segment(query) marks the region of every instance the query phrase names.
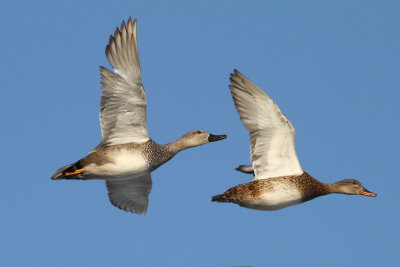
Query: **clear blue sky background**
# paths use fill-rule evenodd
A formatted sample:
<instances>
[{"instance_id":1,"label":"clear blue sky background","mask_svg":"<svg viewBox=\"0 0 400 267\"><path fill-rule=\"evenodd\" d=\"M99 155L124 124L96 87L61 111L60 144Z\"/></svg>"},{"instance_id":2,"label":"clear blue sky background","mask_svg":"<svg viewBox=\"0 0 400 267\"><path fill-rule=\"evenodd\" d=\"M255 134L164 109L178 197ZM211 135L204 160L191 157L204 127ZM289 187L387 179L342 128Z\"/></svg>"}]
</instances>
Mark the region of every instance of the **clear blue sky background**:
<instances>
[{"instance_id":1,"label":"clear blue sky background","mask_svg":"<svg viewBox=\"0 0 400 267\"><path fill-rule=\"evenodd\" d=\"M235 266L240 265L269 266L393 266L399 263L399 115L400 79L399 71L400 1L281 1L63 1L6 1L2 2L0 13L1 148L0 207L0 266ZM149 134L159 144L173 141L190 130L201 129L217 134L228 134L227 140L184 151L152 174L153 186L147 216L141 216L121 211L110 204L103 181L51 181L50 177L56 168L75 161L88 153L101 139L98 118L100 93L98 65L109 66L104 54L109 35L128 16L138 19L138 39L144 86L147 94ZM297 151L302 168L325 183L355 177L370 190L378 194L377 198L341 195L325 196L304 204L275 212L265 212L245 209L233 204L211 203L210 197L251 178L233 170L237 165L249 163L248 135L236 112L227 86L229 74L236 67L268 93L291 121L297 132Z\"/></svg>"}]
</instances>

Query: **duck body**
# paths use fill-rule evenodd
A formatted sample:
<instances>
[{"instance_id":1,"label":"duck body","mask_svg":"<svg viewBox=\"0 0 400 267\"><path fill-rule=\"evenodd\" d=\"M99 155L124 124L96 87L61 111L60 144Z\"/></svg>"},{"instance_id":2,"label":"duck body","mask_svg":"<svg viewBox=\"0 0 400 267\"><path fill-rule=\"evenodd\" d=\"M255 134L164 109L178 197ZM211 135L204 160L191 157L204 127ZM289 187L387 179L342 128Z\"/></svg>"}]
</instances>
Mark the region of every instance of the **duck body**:
<instances>
[{"instance_id":1,"label":"duck body","mask_svg":"<svg viewBox=\"0 0 400 267\"><path fill-rule=\"evenodd\" d=\"M105 180L120 179L127 176L131 178L137 177L149 173L168 161L178 153L174 146L170 144L165 145L161 145L150 139L146 142L142 143L131 143L106 147L94 151L74 164L65 166L56 171L51 179L79 179L83 180L90 179L101 179ZM80 173L70 174L79 169L84 170Z\"/></svg>"},{"instance_id":2,"label":"duck body","mask_svg":"<svg viewBox=\"0 0 400 267\"><path fill-rule=\"evenodd\" d=\"M95 179L105 180L108 191L108 195L112 204L123 210L141 214L146 214L148 203L148 197L152 187L151 172L167 162L179 152L185 149L201 145L207 143L225 139L227 135L213 135L200 130L196 130L183 135L178 141L163 145L158 144L150 139L142 143L131 143L101 147L96 148L87 156L72 164L67 165L60 168L54 173L51 179L55 180L68 179L76 179L80 180Z\"/></svg>"},{"instance_id":3,"label":"duck body","mask_svg":"<svg viewBox=\"0 0 400 267\"><path fill-rule=\"evenodd\" d=\"M329 191L326 185L320 182L307 173L305 172L300 175L277 177L257 180L244 184L239 185L231 188L224 193L213 197L211 201L224 202L232 202L238 204L243 207L259 210L272 211L282 209L294 205L299 204L312 199L329 193Z\"/></svg>"}]
</instances>

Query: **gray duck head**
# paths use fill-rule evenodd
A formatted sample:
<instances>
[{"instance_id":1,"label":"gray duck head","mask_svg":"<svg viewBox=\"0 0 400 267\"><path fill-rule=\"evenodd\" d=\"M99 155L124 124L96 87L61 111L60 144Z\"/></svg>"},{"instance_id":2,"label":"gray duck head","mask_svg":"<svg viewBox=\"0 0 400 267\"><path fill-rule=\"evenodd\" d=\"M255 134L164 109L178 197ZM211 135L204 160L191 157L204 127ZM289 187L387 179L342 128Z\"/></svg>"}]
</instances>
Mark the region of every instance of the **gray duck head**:
<instances>
[{"instance_id":1,"label":"gray duck head","mask_svg":"<svg viewBox=\"0 0 400 267\"><path fill-rule=\"evenodd\" d=\"M202 130L196 130L189 132L182 136L178 141L182 146L182 149L199 146L207 143L221 140L226 139L227 135L216 135L210 134Z\"/></svg>"},{"instance_id":2,"label":"gray duck head","mask_svg":"<svg viewBox=\"0 0 400 267\"><path fill-rule=\"evenodd\" d=\"M335 193L340 193L354 195L362 195L367 196L374 197L378 196L374 193L369 191L364 187L363 187L359 181L352 179L344 179L346 180L339 181L333 184L331 184Z\"/></svg>"}]
</instances>

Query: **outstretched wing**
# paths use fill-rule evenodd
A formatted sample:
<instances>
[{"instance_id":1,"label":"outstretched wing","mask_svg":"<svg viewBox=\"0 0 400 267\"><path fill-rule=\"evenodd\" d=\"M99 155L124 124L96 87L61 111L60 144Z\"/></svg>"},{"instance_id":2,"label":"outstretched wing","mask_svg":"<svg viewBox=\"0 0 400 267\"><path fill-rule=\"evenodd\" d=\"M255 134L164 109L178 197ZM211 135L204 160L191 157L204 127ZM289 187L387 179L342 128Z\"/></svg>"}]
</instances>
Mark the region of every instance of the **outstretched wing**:
<instances>
[{"instance_id":1,"label":"outstretched wing","mask_svg":"<svg viewBox=\"0 0 400 267\"><path fill-rule=\"evenodd\" d=\"M278 107L268 95L262 90L238 71L234 69L234 73L230 77L231 85L229 86L237 110L242 122L250 133L250 145L251 159L255 175L254 179L262 179L281 176L301 174L303 173L296 154L295 145L295 132L289 120L283 115Z\"/></svg>"},{"instance_id":2,"label":"outstretched wing","mask_svg":"<svg viewBox=\"0 0 400 267\"><path fill-rule=\"evenodd\" d=\"M129 179L113 180L106 180L106 184L108 191L108 195L111 203L115 206L123 210L128 211L139 214L145 214L147 210L148 202L148 196L151 190L152 186L152 182L150 173L140 176Z\"/></svg>"},{"instance_id":3,"label":"outstretched wing","mask_svg":"<svg viewBox=\"0 0 400 267\"><path fill-rule=\"evenodd\" d=\"M102 133L102 140L97 149L112 145L134 142L139 143L149 141L146 119L146 98L142 82L137 42L136 27L137 23L129 18L126 26L123 20L120 29L116 28L114 36L110 36L109 43L106 48L106 55L115 72L113 72L103 67L100 67L101 79L101 86L103 90L100 105L100 121Z\"/></svg>"}]
</instances>

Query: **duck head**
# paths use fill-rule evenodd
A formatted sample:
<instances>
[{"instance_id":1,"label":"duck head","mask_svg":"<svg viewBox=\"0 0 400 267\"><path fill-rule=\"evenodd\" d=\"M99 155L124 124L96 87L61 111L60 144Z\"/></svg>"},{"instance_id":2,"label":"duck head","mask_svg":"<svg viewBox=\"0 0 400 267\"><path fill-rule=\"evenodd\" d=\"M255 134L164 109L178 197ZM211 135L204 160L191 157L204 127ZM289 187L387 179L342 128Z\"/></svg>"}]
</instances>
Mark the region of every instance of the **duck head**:
<instances>
[{"instance_id":1,"label":"duck head","mask_svg":"<svg viewBox=\"0 0 400 267\"><path fill-rule=\"evenodd\" d=\"M210 134L202 130L195 130L188 133L187 133L180 138L179 141L182 145L182 149L184 149L201 145L211 142L217 141L221 140L226 139L226 135L216 135Z\"/></svg>"},{"instance_id":2,"label":"duck head","mask_svg":"<svg viewBox=\"0 0 400 267\"><path fill-rule=\"evenodd\" d=\"M362 195L367 196L374 197L378 196L374 193L369 191L364 187L363 187L359 181L352 179L344 179L346 180L339 181L333 184L334 186L334 192L339 193L355 195Z\"/></svg>"}]
</instances>

